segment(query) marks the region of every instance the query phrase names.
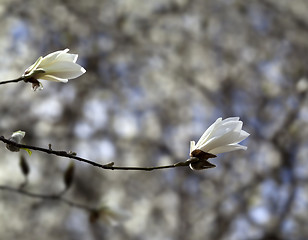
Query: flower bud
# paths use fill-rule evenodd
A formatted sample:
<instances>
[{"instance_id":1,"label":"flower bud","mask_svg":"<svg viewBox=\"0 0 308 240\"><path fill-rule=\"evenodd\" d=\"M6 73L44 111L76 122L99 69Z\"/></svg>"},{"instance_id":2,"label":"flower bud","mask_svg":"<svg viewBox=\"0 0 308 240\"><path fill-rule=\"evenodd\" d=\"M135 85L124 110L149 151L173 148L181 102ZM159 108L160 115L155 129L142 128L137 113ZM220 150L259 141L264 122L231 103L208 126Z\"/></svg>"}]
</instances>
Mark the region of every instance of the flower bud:
<instances>
[{"instance_id":1,"label":"flower bud","mask_svg":"<svg viewBox=\"0 0 308 240\"><path fill-rule=\"evenodd\" d=\"M23 74L24 81L32 83L33 90L42 89L42 84L37 80L39 79L66 83L70 79L76 78L85 73L87 71L82 67L76 63L78 56L77 54L72 54L68 53L69 49L58 51L48 54L47 56L38 58L36 62L29 67Z\"/></svg>"},{"instance_id":2,"label":"flower bud","mask_svg":"<svg viewBox=\"0 0 308 240\"><path fill-rule=\"evenodd\" d=\"M215 167L215 165L208 162L207 159L216 157L217 154L238 150L246 150L248 147L238 144L242 141L248 137L250 134L243 130L242 129L243 122L239 121L239 117L233 117L225 119L219 118L203 133L203 134L196 144L195 141L191 141L190 146L190 155L193 159L189 165L191 169L195 170L199 170L208 168Z\"/></svg>"},{"instance_id":3,"label":"flower bud","mask_svg":"<svg viewBox=\"0 0 308 240\"><path fill-rule=\"evenodd\" d=\"M10 138L9 139L10 141L15 142L19 144L24 137L26 133L23 131L19 131L21 130L14 132ZM14 152L18 152L20 149L17 147L10 144L6 144L6 148L11 151Z\"/></svg>"}]
</instances>

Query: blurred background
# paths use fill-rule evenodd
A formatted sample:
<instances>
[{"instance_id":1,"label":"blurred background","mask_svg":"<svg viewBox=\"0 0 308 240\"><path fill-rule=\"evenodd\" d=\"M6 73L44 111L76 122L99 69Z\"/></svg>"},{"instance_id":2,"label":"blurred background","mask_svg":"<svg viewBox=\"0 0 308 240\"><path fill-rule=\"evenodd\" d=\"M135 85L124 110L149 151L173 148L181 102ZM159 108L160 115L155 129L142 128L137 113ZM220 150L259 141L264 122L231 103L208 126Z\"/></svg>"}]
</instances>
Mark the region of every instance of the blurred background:
<instances>
[{"instance_id":1,"label":"blurred background","mask_svg":"<svg viewBox=\"0 0 308 240\"><path fill-rule=\"evenodd\" d=\"M189 157L189 140L197 141L207 127L219 117L239 116L244 123L243 129L252 135L243 142L249 150L222 154L211 161L218 167L202 171L193 171L188 168L167 169L149 172L103 170L80 162L75 162L75 177L71 187L63 197L90 207L108 209L89 222L89 212L84 209L70 206L61 201L31 198L11 191L0 190L0 239L87 239L182 240L217 239L233 240L308 239L308 161L308 127L307 77L308 49L308 2L304 0L249 0L94 0L80 1L66 0L42 1L0 0L0 27L1 81L17 78L39 57L58 50L69 48L71 53L79 54L78 63L87 70L86 74L65 84L43 81L44 90L33 92L30 85L22 82L0 85L0 135L8 138L16 130L27 131L23 143L48 148L49 142L53 149L77 152L78 156L103 164L114 161L117 166L154 166L184 161ZM0 147L0 185L18 188L25 179L19 166L20 153L26 157L30 170L25 191L42 194L54 194L64 189L63 176L70 160L36 152L30 157L25 151L18 153L9 152L1 142Z\"/></svg>"}]
</instances>

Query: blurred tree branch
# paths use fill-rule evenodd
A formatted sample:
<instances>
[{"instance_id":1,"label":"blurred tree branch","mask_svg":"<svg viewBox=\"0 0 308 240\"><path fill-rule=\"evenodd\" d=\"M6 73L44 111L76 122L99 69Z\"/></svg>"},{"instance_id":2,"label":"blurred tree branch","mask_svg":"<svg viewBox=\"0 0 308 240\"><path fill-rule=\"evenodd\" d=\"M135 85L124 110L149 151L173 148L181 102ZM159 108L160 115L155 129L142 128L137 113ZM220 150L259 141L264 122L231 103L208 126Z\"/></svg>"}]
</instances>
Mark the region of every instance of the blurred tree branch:
<instances>
[{"instance_id":1,"label":"blurred tree branch","mask_svg":"<svg viewBox=\"0 0 308 240\"><path fill-rule=\"evenodd\" d=\"M86 210L90 212L95 211L96 209L83 204L80 204L64 198L62 196L64 192L62 190L60 193L56 194L42 194L29 192L25 190L21 189L19 189L7 186L0 185L0 190L8 191L11 192L19 194L33 198L37 198L45 200L60 201L72 207L74 207Z\"/></svg>"}]
</instances>

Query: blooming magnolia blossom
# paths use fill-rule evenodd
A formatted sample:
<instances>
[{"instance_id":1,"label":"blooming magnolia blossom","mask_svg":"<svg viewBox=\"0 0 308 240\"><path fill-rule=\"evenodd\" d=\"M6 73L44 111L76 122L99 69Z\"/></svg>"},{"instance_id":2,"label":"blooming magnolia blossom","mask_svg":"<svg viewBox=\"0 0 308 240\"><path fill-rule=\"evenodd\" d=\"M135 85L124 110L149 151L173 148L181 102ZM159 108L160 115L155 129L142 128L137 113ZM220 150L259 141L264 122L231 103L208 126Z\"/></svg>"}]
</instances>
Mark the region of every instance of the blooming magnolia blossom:
<instances>
[{"instance_id":1,"label":"blooming magnolia blossom","mask_svg":"<svg viewBox=\"0 0 308 240\"><path fill-rule=\"evenodd\" d=\"M64 50L58 51L48 54L47 56L38 58L36 62L27 69L23 75L26 82L31 82L33 85L33 89L35 90L42 87L41 83L37 80L39 79L43 80L47 80L66 83L70 79L76 78L85 73L86 71L85 69L76 63L78 56L77 54L68 54L69 49Z\"/></svg>"},{"instance_id":2,"label":"blooming magnolia blossom","mask_svg":"<svg viewBox=\"0 0 308 240\"><path fill-rule=\"evenodd\" d=\"M199 160L190 164L191 169L202 169L216 166L206 161L208 158L212 158L216 157L216 154L238 150L242 149L246 151L247 147L239 144L242 141L247 138L250 134L243 130L242 129L243 122L239 121L239 117L233 117L223 120L222 118L218 118L204 133L196 144L194 140L190 142L190 153L191 157L194 157Z\"/></svg>"}]
</instances>

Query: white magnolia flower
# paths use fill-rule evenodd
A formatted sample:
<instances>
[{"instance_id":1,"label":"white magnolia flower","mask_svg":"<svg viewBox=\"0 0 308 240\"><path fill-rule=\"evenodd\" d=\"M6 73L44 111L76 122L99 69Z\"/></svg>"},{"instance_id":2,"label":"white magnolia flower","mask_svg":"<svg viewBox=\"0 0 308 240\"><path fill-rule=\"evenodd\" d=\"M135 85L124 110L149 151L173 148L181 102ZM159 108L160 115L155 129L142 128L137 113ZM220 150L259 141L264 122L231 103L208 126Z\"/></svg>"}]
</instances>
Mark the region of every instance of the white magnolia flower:
<instances>
[{"instance_id":1,"label":"white magnolia flower","mask_svg":"<svg viewBox=\"0 0 308 240\"><path fill-rule=\"evenodd\" d=\"M24 137L26 133L23 131L19 131L21 130L14 132L9 139L11 141L15 142L19 144ZM19 151L19 148L15 146L8 144L6 146L10 151L17 152Z\"/></svg>"},{"instance_id":2,"label":"white magnolia flower","mask_svg":"<svg viewBox=\"0 0 308 240\"><path fill-rule=\"evenodd\" d=\"M195 141L190 141L190 153L191 157L200 158L201 161L195 163L189 165L192 169L194 164L204 168L216 166L206 161L208 158L212 158L216 157L216 154L238 150L242 149L246 151L247 147L239 144L242 141L247 138L250 134L243 130L242 129L243 122L239 121L239 117L232 117L224 120L222 118L218 118L204 133L195 145Z\"/></svg>"},{"instance_id":3,"label":"white magnolia flower","mask_svg":"<svg viewBox=\"0 0 308 240\"><path fill-rule=\"evenodd\" d=\"M76 78L85 73L86 71L85 69L76 63L78 56L77 54L68 54L69 48L64 50L58 51L48 54L47 56L38 58L36 62L27 69L23 75L26 82L30 82L33 84L33 88L37 89L41 87L41 83L36 80L40 79L67 83L69 78L70 79Z\"/></svg>"}]
</instances>

